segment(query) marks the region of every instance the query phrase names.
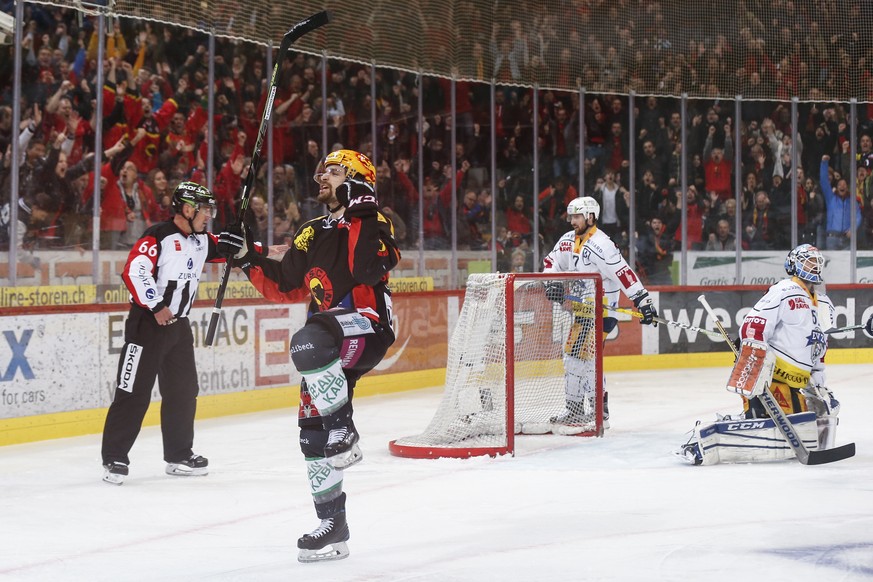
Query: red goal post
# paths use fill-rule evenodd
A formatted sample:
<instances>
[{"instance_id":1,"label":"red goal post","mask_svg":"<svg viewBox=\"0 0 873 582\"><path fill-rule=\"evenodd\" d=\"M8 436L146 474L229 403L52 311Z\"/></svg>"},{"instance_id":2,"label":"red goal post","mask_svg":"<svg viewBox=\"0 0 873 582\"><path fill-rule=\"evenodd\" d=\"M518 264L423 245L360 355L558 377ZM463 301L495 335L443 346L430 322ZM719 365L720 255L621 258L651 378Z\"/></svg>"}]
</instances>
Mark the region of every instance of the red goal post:
<instances>
[{"instance_id":1,"label":"red goal post","mask_svg":"<svg viewBox=\"0 0 873 582\"><path fill-rule=\"evenodd\" d=\"M602 278L596 274L564 273L487 273L469 275L462 309L449 343L445 388L442 399L430 423L423 433L390 441L389 450L393 455L412 458L465 458L473 456L515 454L515 434L569 434L581 436L603 436L603 392L602 375L603 317L603 301ZM554 422L565 412L568 385L575 401L585 402L585 414L569 422Z\"/></svg>"}]
</instances>

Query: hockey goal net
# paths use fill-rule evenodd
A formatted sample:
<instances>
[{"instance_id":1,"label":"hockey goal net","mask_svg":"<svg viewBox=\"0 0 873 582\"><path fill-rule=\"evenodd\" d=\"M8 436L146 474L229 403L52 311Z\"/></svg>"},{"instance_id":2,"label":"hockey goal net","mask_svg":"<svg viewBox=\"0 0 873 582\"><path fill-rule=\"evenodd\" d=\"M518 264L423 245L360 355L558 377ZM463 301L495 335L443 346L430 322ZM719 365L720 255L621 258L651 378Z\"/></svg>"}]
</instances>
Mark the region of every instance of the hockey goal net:
<instances>
[{"instance_id":1,"label":"hockey goal net","mask_svg":"<svg viewBox=\"0 0 873 582\"><path fill-rule=\"evenodd\" d=\"M514 454L514 435L519 434L573 434L583 436L603 436L602 331L603 304L602 281L597 274L514 274L490 273L469 275L462 309L449 343L444 396L432 420L424 433L391 441L388 449L396 456L417 458L464 457L487 455ZM568 392L573 392L573 414L568 417Z\"/></svg>"}]
</instances>

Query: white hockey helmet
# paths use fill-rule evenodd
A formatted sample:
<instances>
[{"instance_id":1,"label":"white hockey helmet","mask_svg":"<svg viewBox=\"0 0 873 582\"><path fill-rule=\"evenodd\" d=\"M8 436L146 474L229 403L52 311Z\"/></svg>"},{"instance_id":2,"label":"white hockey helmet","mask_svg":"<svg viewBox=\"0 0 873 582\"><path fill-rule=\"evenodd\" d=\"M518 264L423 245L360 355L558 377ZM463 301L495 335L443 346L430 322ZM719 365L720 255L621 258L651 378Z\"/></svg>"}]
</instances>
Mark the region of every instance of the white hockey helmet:
<instances>
[{"instance_id":1,"label":"white hockey helmet","mask_svg":"<svg viewBox=\"0 0 873 582\"><path fill-rule=\"evenodd\" d=\"M595 220L599 218L600 206L598 202L593 198L588 196L574 198L568 205L567 210L568 217L573 215L582 214L588 217L589 214L594 214Z\"/></svg>"},{"instance_id":2,"label":"white hockey helmet","mask_svg":"<svg viewBox=\"0 0 873 582\"><path fill-rule=\"evenodd\" d=\"M823 281L822 273L824 265L824 258L818 248L809 244L802 244L791 250L786 258L784 266L787 274L791 276L795 276L804 281L813 284L821 284Z\"/></svg>"}]
</instances>

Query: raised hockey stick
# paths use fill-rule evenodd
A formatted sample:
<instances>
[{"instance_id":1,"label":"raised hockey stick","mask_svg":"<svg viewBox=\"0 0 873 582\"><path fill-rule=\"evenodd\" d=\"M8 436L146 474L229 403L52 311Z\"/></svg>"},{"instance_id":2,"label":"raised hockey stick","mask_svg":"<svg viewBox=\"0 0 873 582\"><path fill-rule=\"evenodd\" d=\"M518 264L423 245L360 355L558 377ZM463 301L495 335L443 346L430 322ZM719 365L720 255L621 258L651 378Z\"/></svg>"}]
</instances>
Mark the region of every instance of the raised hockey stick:
<instances>
[{"instance_id":1,"label":"raised hockey stick","mask_svg":"<svg viewBox=\"0 0 873 582\"><path fill-rule=\"evenodd\" d=\"M768 386L757 396L762 403L778 429L794 452L799 462L805 465L816 465L829 463L845 459L855 455L855 442L829 449L811 451L807 449L784 412L775 399ZM735 355L739 355L737 348L726 332L702 293L698 298L711 319L715 322L724 339L730 346Z\"/></svg>"},{"instance_id":2,"label":"raised hockey stick","mask_svg":"<svg viewBox=\"0 0 873 582\"><path fill-rule=\"evenodd\" d=\"M259 169L261 158L260 154L272 110L278 82L278 72L292 44L301 37L321 27L330 22L330 13L326 11L321 11L295 24L283 37L277 54L270 81L270 86L247 175L241 193L239 214L236 218L236 225L241 225L252 195L255 177ZM234 257L228 257L216 297L205 339L205 345L209 346L213 344L214 339L220 317L223 299L233 266Z\"/></svg>"},{"instance_id":3,"label":"raised hockey stick","mask_svg":"<svg viewBox=\"0 0 873 582\"><path fill-rule=\"evenodd\" d=\"M657 316L652 319L661 324L676 327L703 334L714 339L722 339L721 335L713 331L704 329L679 322L665 319ZM643 314L634 310L604 305L605 309L618 313L626 314L639 319L644 318ZM565 295L565 299L579 303L586 303L591 304L590 300L570 295Z\"/></svg>"}]
</instances>

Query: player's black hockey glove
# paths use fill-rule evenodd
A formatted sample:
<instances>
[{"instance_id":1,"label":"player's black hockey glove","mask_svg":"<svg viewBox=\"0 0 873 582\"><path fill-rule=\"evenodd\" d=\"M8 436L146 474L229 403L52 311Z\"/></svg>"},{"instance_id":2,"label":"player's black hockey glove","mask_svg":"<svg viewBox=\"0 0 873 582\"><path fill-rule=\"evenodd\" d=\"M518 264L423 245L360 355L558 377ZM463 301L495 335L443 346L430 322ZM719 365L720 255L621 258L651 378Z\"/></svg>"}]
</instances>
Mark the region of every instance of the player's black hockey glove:
<instances>
[{"instance_id":1,"label":"player's black hockey glove","mask_svg":"<svg viewBox=\"0 0 873 582\"><path fill-rule=\"evenodd\" d=\"M633 298L634 303L638 310L642 316L641 320L641 324L646 325L652 325L657 327L657 323L654 318L658 316L648 292L644 291Z\"/></svg>"},{"instance_id":2,"label":"player's black hockey glove","mask_svg":"<svg viewBox=\"0 0 873 582\"><path fill-rule=\"evenodd\" d=\"M560 303L564 302L564 284L560 281L548 281L544 283L546 298L552 301Z\"/></svg>"},{"instance_id":3,"label":"player's black hockey glove","mask_svg":"<svg viewBox=\"0 0 873 582\"><path fill-rule=\"evenodd\" d=\"M228 227L218 235L217 252L222 256L226 258L242 259L249 253L249 245L247 244L245 228L242 224L234 224L226 226Z\"/></svg>"},{"instance_id":4,"label":"player's black hockey glove","mask_svg":"<svg viewBox=\"0 0 873 582\"><path fill-rule=\"evenodd\" d=\"M362 218L376 216L378 209L378 204L373 187L365 181L354 178L348 178L336 188L336 196L339 203L346 207L345 216L349 218L354 217Z\"/></svg>"}]
</instances>

